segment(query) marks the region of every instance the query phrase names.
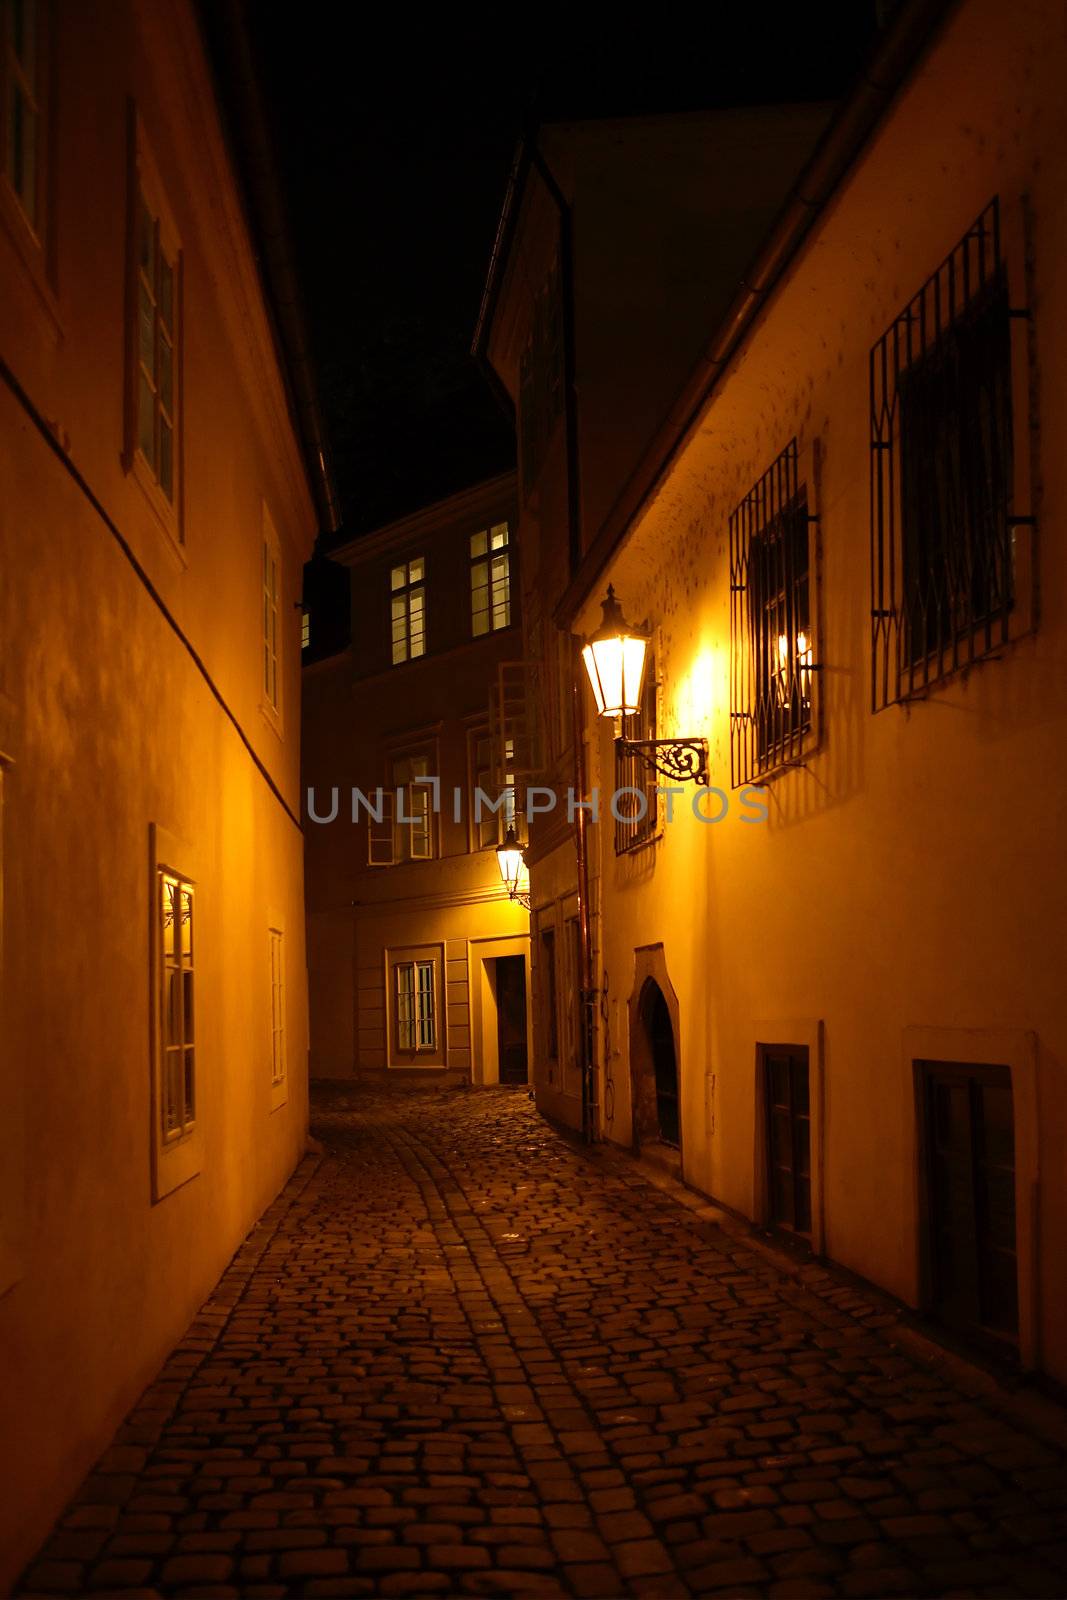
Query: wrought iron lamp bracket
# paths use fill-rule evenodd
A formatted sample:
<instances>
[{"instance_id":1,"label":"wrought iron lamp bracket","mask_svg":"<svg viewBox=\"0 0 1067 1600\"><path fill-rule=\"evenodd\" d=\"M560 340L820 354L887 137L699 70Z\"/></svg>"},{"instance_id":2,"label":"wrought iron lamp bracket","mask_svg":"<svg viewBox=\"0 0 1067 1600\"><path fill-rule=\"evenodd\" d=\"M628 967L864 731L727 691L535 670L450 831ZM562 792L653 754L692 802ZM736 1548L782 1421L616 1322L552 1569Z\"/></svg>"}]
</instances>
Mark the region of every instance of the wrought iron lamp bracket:
<instances>
[{"instance_id":1,"label":"wrought iron lamp bracket","mask_svg":"<svg viewBox=\"0 0 1067 1600\"><path fill-rule=\"evenodd\" d=\"M517 891L513 893L509 893L509 900L519 905L528 912L531 910L531 895Z\"/></svg>"},{"instance_id":2,"label":"wrought iron lamp bracket","mask_svg":"<svg viewBox=\"0 0 1067 1600\"><path fill-rule=\"evenodd\" d=\"M692 780L699 786L707 786L709 780L708 765L708 741L704 738L687 739L631 740L618 736L615 742L617 753L637 756L651 769L668 778L681 781Z\"/></svg>"}]
</instances>

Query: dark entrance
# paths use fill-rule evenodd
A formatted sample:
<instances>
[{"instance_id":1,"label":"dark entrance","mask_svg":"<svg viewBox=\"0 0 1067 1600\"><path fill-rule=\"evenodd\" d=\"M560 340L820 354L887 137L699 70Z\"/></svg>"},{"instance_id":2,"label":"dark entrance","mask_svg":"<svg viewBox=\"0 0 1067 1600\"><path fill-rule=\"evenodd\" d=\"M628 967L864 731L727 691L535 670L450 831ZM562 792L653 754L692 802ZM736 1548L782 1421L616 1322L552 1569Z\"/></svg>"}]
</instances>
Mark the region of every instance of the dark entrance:
<instances>
[{"instance_id":1,"label":"dark entrance","mask_svg":"<svg viewBox=\"0 0 1067 1600\"><path fill-rule=\"evenodd\" d=\"M765 1047L763 1055L769 1218L774 1225L804 1234L810 1233L812 1225L811 1188L809 1059L806 1047Z\"/></svg>"},{"instance_id":2,"label":"dark entrance","mask_svg":"<svg viewBox=\"0 0 1067 1600\"><path fill-rule=\"evenodd\" d=\"M519 956L497 957L495 963L498 1045L499 1082L509 1084L526 1084L528 1079L525 957Z\"/></svg>"},{"instance_id":3,"label":"dark entrance","mask_svg":"<svg viewBox=\"0 0 1067 1600\"><path fill-rule=\"evenodd\" d=\"M968 1333L1012 1339L1018 1332L1014 1135L1014 1119L1010 1069L1004 1066L925 1062L920 1064L925 1160L926 1261L930 1308L942 1322Z\"/></svg>"},{"instance_id":4,"label":"dark entrance","mask_svg":"<svg viewBox=\"0 0 1067 1600\"><path fill-rule=\"evenodd\" d=\"M678 1147L680 1140L678 1078L674 1036L670 1013L665 997L653 978L646 982L641 998L641 1017L650 1049L654 1083L656 1130L651 1134L668 1144Z\"/></svg>"}]
</instances>

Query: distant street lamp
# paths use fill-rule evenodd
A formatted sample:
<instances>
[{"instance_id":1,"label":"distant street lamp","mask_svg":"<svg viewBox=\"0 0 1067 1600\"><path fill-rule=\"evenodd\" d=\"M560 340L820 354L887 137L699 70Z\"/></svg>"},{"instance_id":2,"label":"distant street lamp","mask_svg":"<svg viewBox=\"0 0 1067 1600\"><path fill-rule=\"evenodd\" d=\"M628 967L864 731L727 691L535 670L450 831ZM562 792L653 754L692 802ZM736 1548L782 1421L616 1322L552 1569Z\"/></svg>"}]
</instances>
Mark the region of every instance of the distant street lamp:
<instances>
[{"instance_id":1,"label":"distant street lamp","mask_svg":"<svg viewBox=\"0 0 1067 1600\"><path fill-rule=\"evenodd\" d=\"M599 715L615 722L640 711L649 636L647 625L637 628L628 623L610 584L603 605L602 623L583 646L582 655ZM617 734L615 745L617 753L635 755L651 768L670 778L681 780L692 779L702 787L708 784L708 747L706 738L631 740Z\"/></svg>"},{"instance_id":2,"label":"distant street lamp","mask_svg":"<svg viewBox=\"0 0 1067 1600\"><path fill-rule=\"evenodd\" d=\"M530 910L530 895L519 887L526 875L525 851L517 837L513 824L509 824L504 839L497 847L496 852L498 864L502 881L507 890L509 899Z\"/></svg>"}]
</instances>

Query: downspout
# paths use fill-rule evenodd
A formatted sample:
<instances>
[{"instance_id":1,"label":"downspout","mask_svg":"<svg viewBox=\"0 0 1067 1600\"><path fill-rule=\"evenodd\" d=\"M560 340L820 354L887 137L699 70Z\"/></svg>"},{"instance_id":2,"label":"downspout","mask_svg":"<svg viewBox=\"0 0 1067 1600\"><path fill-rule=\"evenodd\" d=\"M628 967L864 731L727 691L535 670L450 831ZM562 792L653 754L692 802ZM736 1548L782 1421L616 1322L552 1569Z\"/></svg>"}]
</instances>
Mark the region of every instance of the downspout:
<instances>
[{"instance_id":1,"label":"downspout","mask_svg":"<svg viewBox=\"0 0 1067 1600\"><path fill-rule=\"evenodd\" d=\"M572 635L570 656L574 795L579 803L575 809L574 827L579 933L579 1051L581 1079L582 1133L586 1142L593 1142L599 1133L595 1065L595 1025L597 989L595 985L589 886L588 817L583 804L586 785L582 677L577 642ZM581 516L580 448L575 349L575 303L572 212L570 207L533 134L528 141L529 159L556 206L559 222L560 283L563 332L563 382L569 571L573 576L580 564L582 555Z\"/></svg>"}]
</instances>

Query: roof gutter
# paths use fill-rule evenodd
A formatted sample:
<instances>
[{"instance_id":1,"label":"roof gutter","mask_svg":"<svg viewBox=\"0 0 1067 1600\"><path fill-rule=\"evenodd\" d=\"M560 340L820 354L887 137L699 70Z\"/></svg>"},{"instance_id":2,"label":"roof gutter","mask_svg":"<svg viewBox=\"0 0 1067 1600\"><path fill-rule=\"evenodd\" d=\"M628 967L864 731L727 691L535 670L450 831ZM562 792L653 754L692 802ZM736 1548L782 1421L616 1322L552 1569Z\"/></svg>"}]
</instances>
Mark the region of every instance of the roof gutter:
<instances>
[{"instance_id":1,"label":"roof gutter","mask_svg":"<svg viewBox=\"0 0 1067 1600\"><path fill-rule=\"evenodd\" d=\"M932 38L933 32L959 0L907 0L851 93L832 118L687 383L615 501L552 614L558 627L569 630L619 545L676 460L738 348L808 234Z\"/></svg>"},{"instance_id":2,"label":"roof gutter","mask_svg":"<svg viewBox=\"0 0 1067 1600\"><path fill-rule=\"evenodd\" d=\"M339 500L329 464L325 430L316 389L311 348L300 297L285 208L278 185L273 148L247 26L245 0L222 0L214 14L225 47L229 92L224 106L233 114L239 141L240 169L251 206L254 237L261 252L268 303L281 356L292 411L321 525L320 532L335 533L341 524Z\"/></svg>"}]
</instances>

